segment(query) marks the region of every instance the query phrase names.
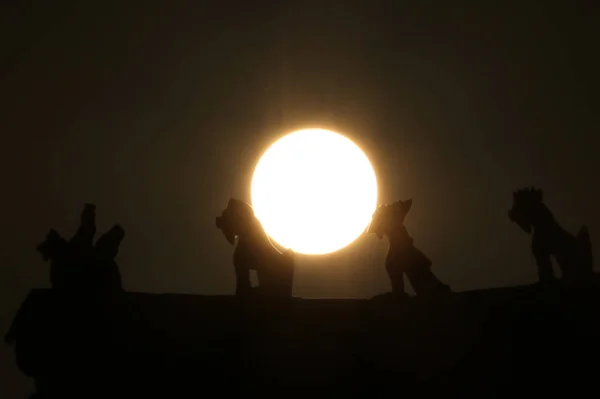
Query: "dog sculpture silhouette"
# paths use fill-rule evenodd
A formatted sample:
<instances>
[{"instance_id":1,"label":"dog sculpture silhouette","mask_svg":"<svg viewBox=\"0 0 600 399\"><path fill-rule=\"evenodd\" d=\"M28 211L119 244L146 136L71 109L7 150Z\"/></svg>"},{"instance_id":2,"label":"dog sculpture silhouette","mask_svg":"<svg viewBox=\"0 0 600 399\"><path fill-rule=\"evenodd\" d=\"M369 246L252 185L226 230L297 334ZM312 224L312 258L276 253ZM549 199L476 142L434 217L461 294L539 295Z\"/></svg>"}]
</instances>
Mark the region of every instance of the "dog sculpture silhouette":
<instances>
[{"instance_id":1,"label":"dog sculpture silhouette","mask_svg":"<svg viewBox=\"0 0 600 399\"><path fill-rule=\"evenodd\" d=\"M561 271L561 279L568 281L578 281L589 279L593 274L593 258L589 232L585 226L581 227L576 237L569 233L560 226L549 209L543 202L543 190L532 188L516 190L513 194L513 205L508 214L510 220L514 222L523 230L532 236L531 248L536 260L540 282L550 282L556 280L552 266L551 256L554 256Z\"/></svg>"},{"instance_id":2,"label":"dog sculpture silhouette","mask_svg":"<svg viewBox=\"0 0 600 399\"><path fill-rule=\"evenodd\" d=\"M246 295L253 291L251 285L249 274L251 270L256 270L258 282L257 292L268 296L291 297L292 293L294 269L294 258L291 250L282 253L272 245L260 222L255 216L252 207L245 202L231 198L227 207L216 220L216 225L223 233L229 243L235 246L235 238L238 238L233 257L233 261L236 277L236 296Z\"/></svg>"},{"instance_id":3,"label":"dog sculpture silhouette","mask_svg":"<svg viewBox=\"0 0 600 399\"><path fill-rule=\"evenodd\" d=\"M431 270L431 260L414 246L414 240L408 233L404 225L405 218L412 206L412 199L404 201L400 200L390 204L378 207L373 216L368 232L374 234L380 239L387 237L389 241L389 250L386 258L385 267L391 281L393 294L399 296L406 296L403 276L405 273L417 296L450 293L450 288L438 280Z\"/></svg>"}]
</instances>

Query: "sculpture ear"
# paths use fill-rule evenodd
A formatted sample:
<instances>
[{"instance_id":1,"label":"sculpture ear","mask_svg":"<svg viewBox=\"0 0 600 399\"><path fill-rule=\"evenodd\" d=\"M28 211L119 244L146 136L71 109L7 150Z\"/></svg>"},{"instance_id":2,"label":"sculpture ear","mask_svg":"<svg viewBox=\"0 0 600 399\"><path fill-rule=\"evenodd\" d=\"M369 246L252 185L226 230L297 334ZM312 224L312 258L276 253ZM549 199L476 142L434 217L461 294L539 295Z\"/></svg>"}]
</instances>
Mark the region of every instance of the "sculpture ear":
<instances>
[{"instance_id":1,"label":"sculpture ear","mask_svg":"<svg viewBox=\"0 0 600 399\"><path fill-rule=\"evenodd\" d=\"M60 235L55 229L51 228L47 234L47 240L53 240L60 239L61 237Z\"/></svg>"},{"instance_id":2,"label":"sculpture ear","mask_svg":"<svg viewBox=\"0 0 600 399\"><path fill-rule=\"evenodd\" d=\"M242 210L243 206L243 202L234 198L230 198L228 202L227 208L225 209L224 213L226 212L229 216L230 221L233 220L239 220L243 211Z\"/></svg>"},{"instance_id":3,"label":"sculpture ear","mask_svg":"<svg viewBox=\"0 0 600 399\"><path fill-rule=\"evenodd\" d=\"M98 251L103 256L110 260L114 259L118 253L120 245L125 235L124 229L118 224L115 224L111 229L99 238L96 242L95 247Z\"/></svg>"},{"instance_id":4,"label":"sculpture ear","mask_svg":"<svg viewBox=\"0 0 600 399\"><path fill-rule=\"evenodd\" d=\"M403 205L405 213L408 213L410 210L412 206L412 198L403 202Z\"/></svg>"},{"instance_id":5,"label":"sculpture ear","mask_svg":"<svg viewBox=\"0 0 600 399\"><path fill-rule=\"evenodd\" d=\"M115 224L112 228L113 233L115 236L115 240L119 241L119 242L123 240L125 236L125 232L123 227L119 224Z\"/></svg>"},{"instance_id":6,"label":"sculpture ear","mask_svg":"<svg viewBox=\"0 0 600 399\"><path fill-rule=\"evenodd\" d=\"M234 198L230 198L228 202L228 204L226 210L237 212L239 209L244 207L245 203L242 201L238 199Z\"/></svg>"}]
</instances>

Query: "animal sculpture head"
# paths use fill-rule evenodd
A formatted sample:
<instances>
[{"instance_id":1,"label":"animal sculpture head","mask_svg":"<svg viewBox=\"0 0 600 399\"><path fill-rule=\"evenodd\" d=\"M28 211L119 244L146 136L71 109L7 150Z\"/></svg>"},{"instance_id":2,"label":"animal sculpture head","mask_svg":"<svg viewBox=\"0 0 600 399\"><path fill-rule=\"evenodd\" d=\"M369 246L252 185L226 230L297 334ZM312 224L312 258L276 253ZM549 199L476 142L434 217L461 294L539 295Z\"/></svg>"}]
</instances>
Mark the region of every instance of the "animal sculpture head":
<instances>
[{"instance_id":1,"label":"animal sculpture head","mask_svg":"<svg viewBox=\"0 0 600 399\"><path fill-rule=\"evenodd\" d=\"M46 237L45 241L39 244L36 248L38 252L40 252L44 260L47 261L55 259L59 257L63 254L66 248L67 244L66 240L63 239L56 230L50 229Z\"/></svg>"},{"instance_id":2,"label":"animal sculpture head","mask_svg":"<svg viewBox=\"0 0 600 399\"><path fill-rule=\"evenodd\" d=\"M518 190L513 193L513 205L508 213L509 219L517 224L521 229L530 234L531 234L535 210L542 204L543 198L543 190L532 188Z\"/></svg>"},{"instance_id":3,"label":"animal sculpture head","mask_svg":"<svg viewBox=\"0 0 600 399\"><path fill-rule=\"evenodd\" d=\"M220 229L229 243L234 246L236 237L244 236L253 233L257 226L257 220L255 217L252 207L248 204L237 199L231 198L226 209L222 212L221 216L216 218L216 227Z\"/></svg>"},{"instance_id":4,"label":"animal sculpture head","mask_svg":"<svg viewBox=\"0 0 600 399\"><path fill-rule=\"evenodd\" d=\"M373 215L372 220L367 230L369 234L375 234L380 239L387 235L388 237L403 226L405 218L412 206L412 198L405 201L400 200L386 205L382 205L377 208Z\"/></svg>"}]
</instances>

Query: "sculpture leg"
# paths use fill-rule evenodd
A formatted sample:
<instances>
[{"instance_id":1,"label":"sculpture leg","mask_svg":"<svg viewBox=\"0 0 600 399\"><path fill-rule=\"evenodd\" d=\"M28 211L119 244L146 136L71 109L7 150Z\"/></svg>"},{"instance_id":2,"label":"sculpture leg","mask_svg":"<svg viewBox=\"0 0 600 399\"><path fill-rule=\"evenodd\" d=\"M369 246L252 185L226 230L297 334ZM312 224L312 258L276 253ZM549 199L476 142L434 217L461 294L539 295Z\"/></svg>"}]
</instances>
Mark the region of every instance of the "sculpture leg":
<instances>
[{"instance_id":1,"label":"sculpture leg","mask_svg":"<svg viewBox=\"0 0 600 399\"><path fill-rule=\"evenodd\" d=\"M450 288L439 280L431 270L429 267L421 265L415 265L408 270L407 271L407 277L417 296L428 295L436 295L450 292Z\"/></svg>"},{"instance_id":2,"label":"sculpture leg","mask_svg":"<svg viewBox=\"0 0 600 399\"><path fill-rule=\"evenodd\" d=\"M251 285L249 271L247 268L243 267L235 266L236 282L236 296L240 295L244 295L250 293L251 289Z\"/></svg>"},{"instance_id":3,"label":"sculpture leg","mask_svg":"<svg viewBox=\"0 0 600 399\"><path fill-rule=\"evenodd\" d=\"M535 236L532 243L532 251L535 257L538 270L539 283L550 283L555 281L557 279L555 277L550 254L543 245L540 245ZM563 278L566 272L571 272L563 269Z\"/></svg>"},{"instance_id":4,"label":"sculpture leg","mask_svg":"<svg viewBox=\"0 0 600 399\"><path fill-rule=\"evenodd\" d=\"M536 258L536 261L538 269L538 274L539 282L544 283L552 282L556 280L553 268L552 267L552 263L549 255L547 256L540 256ZM568 270L566 274L564 269L562 273L568 275Z\"/></svg>"},{"instance_id":5,"label":"sculpture leg","mask_svg":"<svg viewBox=\"0 0 600 399\"><path fill-rule=\"evenodd\" d=\"M414 247L407 253L406 266L406 275L417 296L428 295L435 295L443 293L450 292L449 287L442 283L431 270L431 260L422 252Z\"/></svg>"},{"instance_id":6,"label":"sculpture leg","mask_svg":"<svg viewBox=\"0 0 600 399\"><path fill-rule=\"evenodd\" d=\"M397 270L388 268L387 272L391 282L392 289L392 293L397 296L406 296L405 289L403 271L401 270Z\"/></svg>"},{"instance_id":7,"label":"sculpture leg","mask_svg":"<svg viewBox=\"0 0 600 399\"><path fill-rule=\"evenodd\" d=\"M259 292L264 295L269 296L284 297L288 298L292 296L293 280L294 266L287 264L280 264L276 270L267 269L256 273L259 281Z\"/></svg>"}]
</instances>

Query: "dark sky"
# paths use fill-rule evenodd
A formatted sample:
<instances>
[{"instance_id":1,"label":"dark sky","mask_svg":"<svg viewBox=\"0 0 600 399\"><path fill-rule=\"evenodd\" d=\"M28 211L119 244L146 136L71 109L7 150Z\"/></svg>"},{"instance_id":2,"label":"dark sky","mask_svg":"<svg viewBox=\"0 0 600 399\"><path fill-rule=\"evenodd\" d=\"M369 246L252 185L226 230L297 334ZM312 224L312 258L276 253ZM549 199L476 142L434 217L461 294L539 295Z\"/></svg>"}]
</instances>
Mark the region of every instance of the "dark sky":
<instances>
[{"instance_id":1,"label":"dark sky","mask_svg":"<svg viewBox=\"0 0 600 399\"><path fill-rule=\"evenodd\" d=\"M441 5L398 1L317 1L281 2L133 2L113 7L101 2L60 5L56 2L37 2L38 6L2 6L0 28L2 40L0 177L3 186L0 267L2 329L30 288L48 286L48 267L34 250L51 226L66 235L74 233L83 202L96 202L100 231L119 221L127 229L119 260L126 290L218 294L231 293L234 287L230 247L213 223L231 195L249 201L250 177L259 156L278 135L302 127L326 127L346 134L366 150L378 174L381 202L413 197L414 204L406 224L417 245L432 258L435 273L457 290L533 282L537 276L526 235L506 218L514 188L534 184L546 190L546 202L566 229L575 233L584 222L589 226L596 252L600 249L598 158L598 11L592 2L563 2L494 6L445 2ZM363 237L348 249L327 258L300 258L294 292L296 296L369 296L390 289L382 262L387 247L374 237ZM0 374L13 367L5 349L1 351Z\"/></svg>"}]
</instances>

